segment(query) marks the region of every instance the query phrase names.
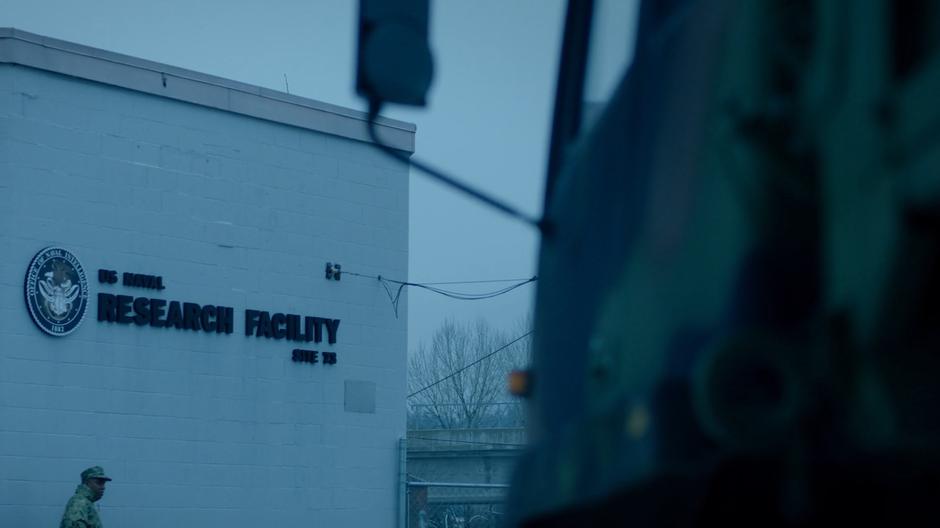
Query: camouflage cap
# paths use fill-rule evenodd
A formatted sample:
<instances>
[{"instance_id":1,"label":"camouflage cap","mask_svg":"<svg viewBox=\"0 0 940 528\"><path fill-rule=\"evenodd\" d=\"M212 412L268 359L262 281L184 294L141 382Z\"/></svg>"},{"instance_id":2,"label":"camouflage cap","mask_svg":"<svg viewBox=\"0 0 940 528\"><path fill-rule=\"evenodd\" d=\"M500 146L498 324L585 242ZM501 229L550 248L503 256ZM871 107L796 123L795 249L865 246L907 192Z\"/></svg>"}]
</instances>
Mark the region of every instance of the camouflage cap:
<instances>
[{"instance_id":1,"label":"camouflage cap","mask_svg":"<svg viewBox=\"0 0 940 528\"><path fill-rule=\"evenodd\" d=\"M96 478L105 480L109 481L112 480L110 477L106 476L104 471L101 466L93 466L82 471L81 475L82 483L91 478Z\"/></svg>"}]
</instances>

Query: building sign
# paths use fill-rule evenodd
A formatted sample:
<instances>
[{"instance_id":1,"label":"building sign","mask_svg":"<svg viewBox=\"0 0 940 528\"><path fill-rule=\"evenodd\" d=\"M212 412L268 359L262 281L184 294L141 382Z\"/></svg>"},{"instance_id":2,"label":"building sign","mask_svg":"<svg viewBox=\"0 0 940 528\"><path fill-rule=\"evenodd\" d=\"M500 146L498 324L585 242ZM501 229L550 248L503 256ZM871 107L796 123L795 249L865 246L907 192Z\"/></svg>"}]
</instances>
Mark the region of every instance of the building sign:
<instances>
[{"instance_id":1,"label":"building sign","mask_svg":"<svg viewBox=\"0 0 940 528\"><path fill-rule=\"evenodd\" d=\"M77 258L70 251L57 247L48 247L39 252L30 263L26 275L25 288L26 302L32 319L42 331L54 336L63 336L71 333L78 327L84 318L88 299L88 286L84 270Z\"/></svg>"},{"instance_id":2,"label":"building sign","mask_svg":"<svg viewBox=\"0 0 940 528\"><path fill-rule=\"evenodd\" d=\"M72 332L84 318L89 295L85 272L75 256L64 248L50 247L39 252L33 259L28 269L26 281L26 301L33 319L42 330L52 335L62 336ZM235 332L235 309L227 306L161 299L152 295L136 296L99 292L97 296L97 320L101 322L230 335ZM326 341L331 345L336 343L340 319L245 309L244 314L244 336L279 340L320 343ZM166 289L163 276L125 272L121 275L124 286L157 290ZM300 349L292 349L291 357L292 362L336 364L336 352ZM112 285L117 283L119 275L116 270L98 269L98 280L100 284Z\"/></svg>"},{"instance_id":3,"label":"building sign","mask_svg":"<svg viewBox=\"0 0 940 528\"><path fill-rule=\"evenodd\" d=\"M144 297L134 297L126 295L117 295L101 292L98 296L98 321L115 322L121 324L131 324L161 328L168 328L230 334L234 332L234 309L230 307L209 305L200 305L195 303Z\"/></svg>"}]
</instances>

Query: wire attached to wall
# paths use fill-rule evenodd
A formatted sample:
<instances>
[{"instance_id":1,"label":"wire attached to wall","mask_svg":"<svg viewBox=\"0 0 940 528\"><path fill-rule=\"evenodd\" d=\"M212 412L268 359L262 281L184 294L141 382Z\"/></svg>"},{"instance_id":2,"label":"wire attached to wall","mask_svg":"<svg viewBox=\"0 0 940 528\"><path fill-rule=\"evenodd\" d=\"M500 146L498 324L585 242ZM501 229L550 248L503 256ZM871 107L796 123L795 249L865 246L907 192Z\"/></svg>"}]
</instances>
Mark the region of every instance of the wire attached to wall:
<instances>
[{"instance_id":1,"label":"wire attached to wall","mask_svg":"<svg viewBox=\"0 0 940 528\"><path fill-rule=\"evenodd\" d=\"M378 280L385 290L391 302L396 318L398 317L398 309L402 292L406 286L421 288L447 297L459 300L481 300L493 298L507 293L537 280L537 275L527 279L503 279L487 281L457 281L438 283L416 283L385 278L380 275L375 276L346 271L343 274ZM515 283L496 290L485 292L463 292L441 288L436 285L506 282L515 280ZM391 291L397 286L394 295Z\"/></svg>"}]
</instances>

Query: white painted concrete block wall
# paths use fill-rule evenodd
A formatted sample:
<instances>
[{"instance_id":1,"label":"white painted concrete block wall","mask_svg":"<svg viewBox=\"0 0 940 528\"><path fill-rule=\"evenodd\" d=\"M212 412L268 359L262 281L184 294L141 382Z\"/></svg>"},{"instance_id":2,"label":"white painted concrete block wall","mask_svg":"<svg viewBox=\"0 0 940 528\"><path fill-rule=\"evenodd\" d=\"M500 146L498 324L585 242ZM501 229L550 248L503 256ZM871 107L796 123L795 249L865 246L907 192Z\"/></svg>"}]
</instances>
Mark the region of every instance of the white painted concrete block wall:
<instances>
[{"instance_id":1,"label":"white painted concrete block wall","mask_svg":"<svg viewBox=\"0 0 940 528\"><path fill-rule=\"evenodd\" d=\"M406 312L404 303L397 319L379 282L345 275L340 282L324 280L325 262L340 262L345 270L404 278L407 272L408 172L367 144L24 67L0 63L0 526L55 526L83 468L99 463L115 478L99 506L106 526L273 526L394 526L397 506L397 439L404 434ZM33 254L53 244L75 252L88 274L90 297L86 319L72 335L56 338L45 335L32 323L23 299L24 274ZM98 291L235 307L235 331L230 336L96 321ZM337 352L337 365L292 363L290 353L296 343L244 336L245 308L341 319L337 344L304 347ZM167 289L159 292L98 283L98 268L162 275ZM348 379L376 383L375 414L344 411L344 384Z\"/></svg>"}]
</instances>

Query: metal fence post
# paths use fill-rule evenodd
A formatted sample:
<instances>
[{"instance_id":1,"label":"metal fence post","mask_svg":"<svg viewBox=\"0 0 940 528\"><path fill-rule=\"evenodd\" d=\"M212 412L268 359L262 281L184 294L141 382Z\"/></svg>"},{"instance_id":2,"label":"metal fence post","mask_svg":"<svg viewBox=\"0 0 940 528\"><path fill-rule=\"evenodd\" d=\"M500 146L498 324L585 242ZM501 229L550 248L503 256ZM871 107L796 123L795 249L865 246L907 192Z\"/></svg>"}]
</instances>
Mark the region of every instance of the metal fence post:
<instances>
[{"instance_id":1,"label":"metal fence post","mask_svg":"<svg viewBox=\"0 0 940 528\"><path fill-rule=\"evenodd\" d=\"M398 528L407 528L408 516L408 504L407 489L408 485L407 472L407 439L403 436L399 441L399 517Z\"/></svg>"}]
</instances>

